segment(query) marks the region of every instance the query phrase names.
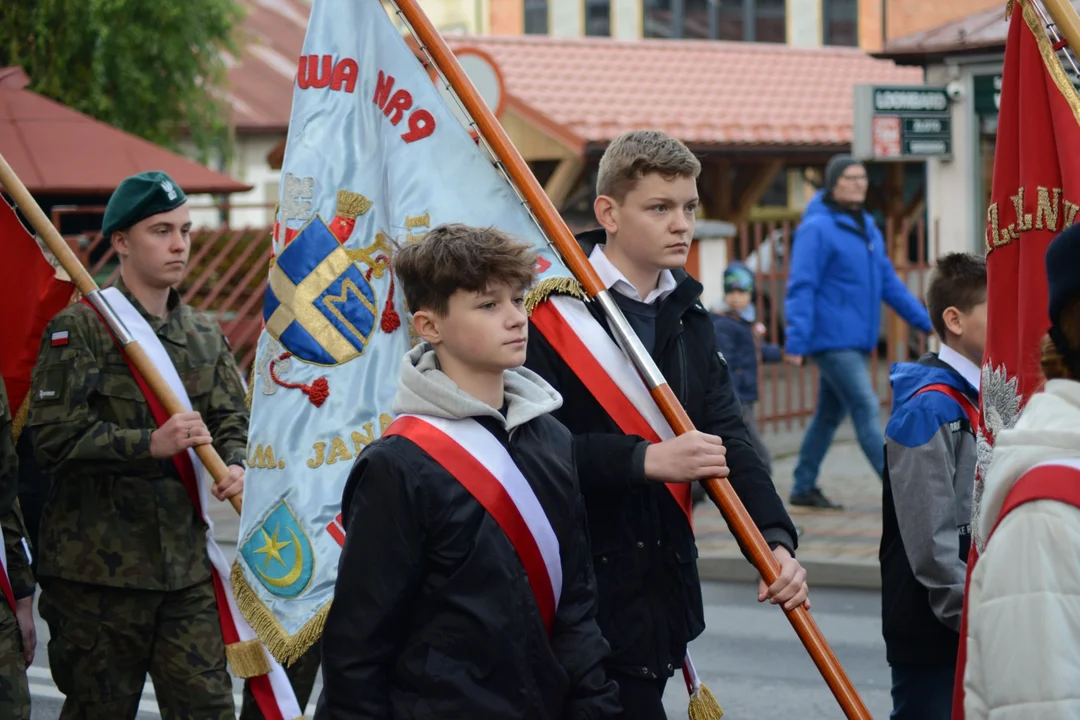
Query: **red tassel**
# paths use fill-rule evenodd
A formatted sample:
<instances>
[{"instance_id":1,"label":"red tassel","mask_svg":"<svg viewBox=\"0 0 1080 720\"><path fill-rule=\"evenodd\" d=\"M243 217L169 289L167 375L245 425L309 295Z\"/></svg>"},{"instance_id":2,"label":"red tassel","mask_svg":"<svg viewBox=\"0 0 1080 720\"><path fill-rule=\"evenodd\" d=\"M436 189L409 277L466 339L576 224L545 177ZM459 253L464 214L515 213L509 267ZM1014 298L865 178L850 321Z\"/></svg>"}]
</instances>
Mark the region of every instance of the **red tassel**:
<instances>
[{"instance_id":1,"label":"red tassel","mask_svg":"<svg viewBox=\"0 0 1080 720\"><path fill-rule=\"evenodd\" d=\"M321 407L329 396L329 387L328 380L324 377L317 378L310 386L302 383L292 383L284 381L277 377L274 367L275 363L289 358L292 354L289 352L284 352L277 358L270 363L269 369L272 380L277 384L283 387L293 389L299 389L307 395L311 403L316 407Z\"/></svg>"},{"instance_id":2,"label":"red tassel","mask_svg":"<svg viewBox=\"0 0 1080 720\"><path fill-rule=\"evenodd\" d=\"M388 257L381 254L375 258L377 262L381 262L386 264L386 269L390 276L390 286L388 292L387 298L381 318L380 327L385 333L389 334L397 330L401 325L401 320L399 315L393 305L393 301L395 288L395 282ZM365 276L370 283L374 268L369 267Z\"/></svg>"}]
</instances>

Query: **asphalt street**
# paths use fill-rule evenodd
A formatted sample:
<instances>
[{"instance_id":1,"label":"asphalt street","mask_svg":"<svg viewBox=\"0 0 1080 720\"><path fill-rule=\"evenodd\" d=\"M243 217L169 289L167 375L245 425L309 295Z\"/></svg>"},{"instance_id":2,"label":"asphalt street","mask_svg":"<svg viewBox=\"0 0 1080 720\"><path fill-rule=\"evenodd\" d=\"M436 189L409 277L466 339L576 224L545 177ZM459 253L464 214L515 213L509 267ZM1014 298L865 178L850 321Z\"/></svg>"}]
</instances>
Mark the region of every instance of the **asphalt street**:
<instances>
[{"instance_id":1,"label":"asphalt street","mask_svg":"<svg viewBox=\"0 0 1080 720\"><path fill-rule=\"evenodd\" d=\"M690 648L700 675L722 705L727 720L831 720L845 717L782 612L774 606L757 604L755 585L711 582L704 587L707 630ZM880 633L880 598L876 591L812 589L812 613L873 716L882 720L890 715L889 674ZM39 652L31 671L30 680L33 699L33 720L56 720L63 700L53 683L47 665L47 627L38 620ZM680 673L669 683L665 701L670 720L685 719L687 698ZM148 681L143 695L139 720L159 718L152 684ZM235 683L238 710L240 682ZM308 710L309 718L315 707L314 698Z\"/></svg>"}]
</instances>

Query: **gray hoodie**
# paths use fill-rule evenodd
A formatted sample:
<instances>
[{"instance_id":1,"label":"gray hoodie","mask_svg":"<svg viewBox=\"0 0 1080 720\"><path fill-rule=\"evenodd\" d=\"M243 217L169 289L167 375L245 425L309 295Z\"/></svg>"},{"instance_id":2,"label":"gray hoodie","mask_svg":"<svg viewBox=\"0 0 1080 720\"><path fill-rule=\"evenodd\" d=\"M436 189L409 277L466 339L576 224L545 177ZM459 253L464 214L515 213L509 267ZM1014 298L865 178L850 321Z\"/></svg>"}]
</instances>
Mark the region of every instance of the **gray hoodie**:
<instances>
[{"instance_id":1,"label":"gray hoodie","mask_svg":"<svg viewBox=\"0 0 1080 720\"><path fill-rule=\"evenodd\" d=\"M403 357L398 391L393 404L394 414L412 413L454 420L472 417L490 417L498 421L509 434L516 428L534 419L557 409L562 406L562 397L537 374L523 367L504 371L504 384L507 409L505 418L498 408L494 408L463 391L441 370L434 350L428 343L420 343Z\"/></svg>"}]
</instances>

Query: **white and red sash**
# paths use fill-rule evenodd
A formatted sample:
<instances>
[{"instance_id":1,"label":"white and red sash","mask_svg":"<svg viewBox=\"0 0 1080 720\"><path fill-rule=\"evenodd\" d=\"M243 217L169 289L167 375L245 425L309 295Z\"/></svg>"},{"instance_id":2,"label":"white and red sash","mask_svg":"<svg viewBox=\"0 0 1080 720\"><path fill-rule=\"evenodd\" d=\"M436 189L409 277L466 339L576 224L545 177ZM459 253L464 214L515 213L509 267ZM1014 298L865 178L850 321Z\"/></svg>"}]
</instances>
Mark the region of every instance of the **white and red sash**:
<instances>
[{"instance_id":1,"label":"white and red sash","mask_svg":"<svg viewBox=\"0 0 1080 720\"><path fill-rule=\"evenodd\" d=\"M408 438L428 454L466 489L498 524L514 547L521 561L549 637L552 633L555 616L561 595L563 577L559 544L554 529L531 487L503 445L488 431L473 419L451 420L426 415L402 414L390 425L383 436L399 435Z\"/></svg>"},{"instance_id":2,"label":"white and red sash","mask_svg":"<svg viewBox=\"0 0 1080 720\"><path fill-rule=\"evenodd\" d=\"M7 563L6 550L2 536L2 529L0 529L0 590L14 613L16 609L16 603L7 569Z\"/></svg>"},{"instance_id":3,"label":"white and red sash","mask_svg":"<svg viewBox=\"0 0 1080 720\"><path fill-rule=\"evenodd\" d=\"M213 523L207 511L209 503L209 488L214 481L194 451L189 449L172 458L195 510L206 525L206 547L212 567L212 576L217 602L222 635L226 647L259 640L236 606L226 558L214 539ZM110 288L101 292L110 306L145 352L162 377L187 411L192 411L191 401L176 369L157 335L139 312L118 289ZM303 717L287 674L265 648L260 647L271 670L266 674L247 678L259 707L266 720L293 720ZM170 414L153 392L145 379L128 357L122 353L135 380L143 393L158 427L168 421ZM109 327L110 334L122 351L120 344ZM94 308L85 298L84 303Z\"/></svg>"},{"instance_id":4,"label":"white and red sash","mask_svg":"<svg viewBox=\"0 0 1080 720\"><path fill-rule=\"evenodd\" d=\"M989 545L993 534L1007 515L1026 503L1041 500L1051 500L1075 507L1080 508L1080 458L1068 458L1041 462L1033 466L1018 478L1006 495L996 521L985 541L983 555ZM962 618L960 640L954 687L952 717L956 720L964 720L964 678L967 660L968 616L968 590L976 561L969 563Z\"/></svg>"},{"instance_id":5,"label":"white and red sash","mask_svg":"<svg viewBox=\"0 0 1080 720\"><path fill-rule=\"evenodd\" d=\"M607 413L625 434L638 436L655 443L676 437L632 363L580 300L569 296L552 295L533 310L530 321L538 329ZM692 528L692 483L671 483L666 486L682 510Z\"/></svg>"},{"instance_id":6,"label":"white and red sash","mask_svg":"<svg viewBox=\"0 0 1080 720\"><path fill-rule=\"evenodd\" d=\"M567 365L624 433L641 437L654 444L676 437L632 363L581 300L566 295L551 295L533 309L529 320L544 336ZM692 532L692 483L667 483L667 488L683 512ZM700 680L687 649L682 670L687 690L693 696L700 688Z\"/></svg>"}]
</instances>

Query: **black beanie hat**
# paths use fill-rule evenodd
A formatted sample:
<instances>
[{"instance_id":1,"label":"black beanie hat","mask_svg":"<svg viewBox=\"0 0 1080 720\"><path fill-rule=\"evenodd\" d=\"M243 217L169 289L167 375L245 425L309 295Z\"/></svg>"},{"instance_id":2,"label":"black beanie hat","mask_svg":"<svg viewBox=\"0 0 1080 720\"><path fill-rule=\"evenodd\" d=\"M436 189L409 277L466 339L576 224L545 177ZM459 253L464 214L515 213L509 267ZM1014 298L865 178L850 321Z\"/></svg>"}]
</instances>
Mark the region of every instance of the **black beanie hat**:
<instances>
[{"instance_id":1,"label":"black beanie hat","mask_svg":"<svg viewBox=\"0 0 1080 720\"><path fill-rule=\"evenodd\" d=\"M829 160L824 171L824 189L831 192L834 189L843 173L850 167L856 165L861 165L860 161L853 157L848 155L836 155Z\"/></svg>"},{"instance_id":2,"label":"black beanie hat","mask_svg":"<svg viewBox=\"0 0 1080 720\"><path fill-rule=\"evenodd\" d=\"M1080 225L1072 225L1059 234L1049 245L1045 257L1048 284L1049 316L1052 324L1059 324L1061 313L1069 300L1080 295Z\"/></svg>"},{"instance_id":3,"label":"black beanie hat","mask_svg":"<svg viewBox=\"0 0 1080 720\"><path fill-rule=\"evenodd\" d=\"M1051 322L1050 337L1074 373L1080 371L1080 349L1071 346L1060 327L1061 314L1070 300L1080 297L1080 225L1072 225L1059 234L1048 246L1045 257L1047 276L1049 317Z\"/></svg>"}]
</instances>

